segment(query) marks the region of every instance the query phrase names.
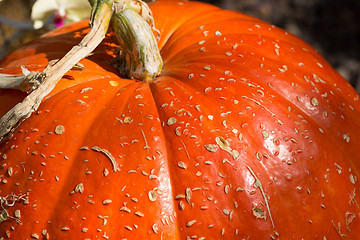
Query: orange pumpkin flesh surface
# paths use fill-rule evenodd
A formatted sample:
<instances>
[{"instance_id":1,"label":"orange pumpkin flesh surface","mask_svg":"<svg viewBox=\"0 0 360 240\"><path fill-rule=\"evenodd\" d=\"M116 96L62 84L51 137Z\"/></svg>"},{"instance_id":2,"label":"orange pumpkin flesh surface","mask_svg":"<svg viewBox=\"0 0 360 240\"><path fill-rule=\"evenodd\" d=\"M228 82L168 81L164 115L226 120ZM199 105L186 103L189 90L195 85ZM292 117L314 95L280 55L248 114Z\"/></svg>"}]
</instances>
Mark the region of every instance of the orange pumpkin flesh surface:
<instances>
[{"instance_id":1,"label":"orange pumpkin flesh surface","mask_svg":"<svg viewBox=\"0 0 360 240\"><path fill-rule=\"evenodd\" d=\"M360 110L359 95L311 47L287 32L254 18L201 3L169 0L156 2L151 5L157 29L162 33L159 45L164 62L162 74L150 83L120 78L112 63L115 47L111 35L88 58L81 61L84 69L73 69L65 75L51 94L43 100L38 111L20 125L11 138L0 146L0 182L1 210L0 237L14 239L321 239L357 239L360 233L360 200L359 196L360 156L358 149L360 138ZM21 74L19 66L23 65L31 71L41 71L49 60L59 59L73 46L77 44L88 30L86 22L80 22L56 30L18 50L3 60L1 73ZM0 94L0 116L23 98L25 94L2 90Z\"/></svg>"}]
</instances>

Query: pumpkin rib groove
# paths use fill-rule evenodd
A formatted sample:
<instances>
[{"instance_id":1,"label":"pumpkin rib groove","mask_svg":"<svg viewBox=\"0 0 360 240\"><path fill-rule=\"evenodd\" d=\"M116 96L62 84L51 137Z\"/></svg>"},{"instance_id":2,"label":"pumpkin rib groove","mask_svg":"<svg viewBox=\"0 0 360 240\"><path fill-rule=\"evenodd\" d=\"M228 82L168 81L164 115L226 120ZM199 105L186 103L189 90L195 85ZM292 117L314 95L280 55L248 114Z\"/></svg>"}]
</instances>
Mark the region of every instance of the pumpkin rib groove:
<instances>
[{"instance_id":1,"label":"pumpkin rib groove","mask_svg":"<svg viewBox=\"0 0 360 240\"><path fill-rule=\"evenodd\" d=\"M63 192L61 195L66 196L71 190L66 186L73 186L75 187L77 183L85 182L85 193L90 194L95 196L95 202L98 204L102 204L98 202L100 200L99 195L104 196L104 190L102 189L96 192L88 192L89 185L97 186L100 182L92 177L92 181L90 179L86 180L79 174L85 174L79 171L75 173L79 177L75 177L73 172L69 172L69 177L64 177L67 179L68 183L64 185ZM83 139L79 139L79 145L75 149L77 150L72 158L76 160L82 159L82 157L78 157L82 155L79 149L84 146L92 147L93 146L99 146L108 149L107 147L102 145L102 143L95 142L93 141L94 137L90 135L94 132L91 129L99 123L99 119L103 120L102 119L103 114L96 114L92 113L97 117L91 121L92 123L83 132L89 132L88 136L85 135ZM53 216L50 218L53 223L58 221L62 223L66 222L66 214L64 219L59 219L56 213L63 210L70 205L65 203L60 204L61 203L54 205L58 207L53 210L54 214L50 215ZM101 154L97 154L95 157L99 162L99 166L109 166L108 169L111 169L109 161L106 157ZM53 229L53 234L56 235L59 230L61 226L57 226L59 227ZM104 105L110 105L107 103L111 102L115 95L109 98ZM87 216L86 218L90 221L97 221ZM77 167L69 167L69 169L80 169ZM87 227L86 223L81 224L82 227ZM122 173L115 173L110 170L112 172L109 174L124 174ZM71 229L73 224L77 222L67 226ZM91 142L91 145L87 145L86 142ZM127 87L133 83L129 83L129 84L123 87ZM89 161L94 161L94 159L90 158ZM74 162L73 165L78 165L78 163ZM100 109L100 112L104 111L104 109ZM94 214L96 214L96 210L94 208ZM86 141L85 139L90 139L90 141ZM59 198L59 202L64 200L60 199ZM125 104L124 102L123 108L125 108ZM66 234L62 237L66 238ZM76 181L73 179L80 179ZM52 235L49 230L50 236ZM88 178L91 178L90 174ZM70 204L71 200L68 200ZM92 209L90 205L89 209ZM94 229L88 229L92 231Z\"/></svg>"},{"instance_id":2,"label":"pumpkin rib groove","mask_svg":"<svg viewBox=\"0 0 360 240\"><path fill-rule=\"evenodd\" d=\"M169 141L166 140L166 136L164 128L160 123L166 122L166 119L162 118L160 114L159 107L161 103L157 99L156 94L154 94L153 89L159 79L157 78L154 82L142 82L141 85L145 85L151 95L150 99L152 100L152 104L155 106L156 112L155 116L159 116L159 122L158 127L161 133L161 141L158 145L160 144L165 146L164 150L166 151L161 154L166 156L166 161L159 163L161 169L157 170L162 174L157 177L167 179L165 184L168 184L168 186L163 186L164 183L160 185L170 190L167 195L166 198L172 201L171 205L174 212L175 222L168 226L170 230L166 230L172 232L171 237L171 239L183 239L183 233L179 232L182 227L179 222L179 219L181 219L181 213L175 205L173 201L175 198L175 194L177 187L174 182L176 182L173 171L174 167L174 163L171 160L171 150L169 150ZM165 216L161 221L169 222L168 217L169 216ZM150 145L150 148L157 147ZM171 211L170 209L166 209L167 211ZM147 104L152 105L148 102L147 100ZM158 78L164 78L162 76ZM167 208L170 206L166 206ZM166 70L163 71L166 72ZM164 209L161 210L164 211Z\"/></svg>"},{"instance_id":3,"label":"pumpkin rib groove","mask_svg":"<svg viewBox=\"0 0 360 240\"><path fill-rule=\"evenodd\" d=\"M167 122L167 117L162 115L163 110L159 108L162 105L160 100L156 97L167 94L160 92L155 92L155 90L161 81L169 81L167 75L168 70L164 63L164 68L161 76L156 79L152 83L148 83L149 89L152 95L153 102L156 107L157 114L159 117L161 123ZM177 169L177 165L176 165L175 161L171 161L175 158L169 159L169 157L167 159L167 172L169 179L171 191L171 199L176 199L175 196L179 193L184 192L173 182L177 182L178 177L176 177L173 169ZM164 136L164 143L166 147L167 156L173 155L172 152L171 147L171 141L165 139L172 139L168 135L165 130L166 126L160 126L162 133L163 138ZM181 210L174 203L173 208L176 214L176 223L177 229L181 229L186 227L181 225L181 219L183 223L184 221ZM175 239L186 239L186 232L178 232L177 234L172 236ZM177 81L171 81L176 84L177 84ZM175 226L172 227L175 228ZM176 79L171 79L174 80Z\"/></svg>"},{"instance_id":4,"label":"pumpkin rib groove","mask_svg":"<svg viewBox=\"0 0 360 240\"><path fill-rule=\"evenodd\" d=\"M167 152L172 153L171 155L175 155L172 159L168 157L169 174L170 182L172 183L172 190L173 200L179 194L186 195L186 189L190 189L190 187L183 184L173 184L178 179L186 179L186 173L185 175L179 170L178 161L182 159L179 157L175 157L178 150L175 150L175 144L180 146L179 142L184 143L180 140L173 140L174 131L172 129L166 130L169 126L165 125L162 129L164 135L164 139L169 139L164 141L166 145ZM182 85L178 82L177 78L173 78L166 73L170 70L165 68L161 77L151 84L152 95L154 96L154 101L157 102L157 111L164 114L167 113L166 115L159 114L161 121L165 123L169 117L173 116L168 110L164 111L164 109L159 109L160 103L165 101L157 100L159 96L163 96L167 93L162 93L163 90L159 89L161 85L169 86L170 84L165 83L171 81L171 86L177 86L181 89L188 89L183 86L184 82L181 81ZM178 229L185 229L179 233L179 239L184 239L191 234L186 230L186 226L189 221L192 220L187 217L183 217L183 210L179 209L179 207L174 206L175 210L177 214L177 223ZM192 161L189 159L189 163ZM189 202L184 204L190 204ZM169 77L172 78L170 81ZM193 216L194 218L197 216Z\"/></svg>"}]
</instances>

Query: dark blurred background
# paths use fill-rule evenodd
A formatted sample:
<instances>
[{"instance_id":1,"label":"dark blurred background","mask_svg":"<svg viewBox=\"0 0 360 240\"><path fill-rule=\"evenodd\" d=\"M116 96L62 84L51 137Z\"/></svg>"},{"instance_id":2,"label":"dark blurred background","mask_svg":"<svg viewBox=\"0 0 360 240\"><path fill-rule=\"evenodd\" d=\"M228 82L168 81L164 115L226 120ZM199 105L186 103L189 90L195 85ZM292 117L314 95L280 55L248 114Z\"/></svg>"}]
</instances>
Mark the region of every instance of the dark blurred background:
<instances>
[{"instance_id":1,"label":"dark blurred background","mask_svg":"<svg viewBox=\"0 0 360 240\"><path fill-rule=\"evenodd\" d=\"M360 92L360 0L249 0L201 0L227 9L236 10L259 18L285 29L306 41L321 53L332 65L335 69L339 72ZM9 52L17 48L26 42L47 31L49 29L33 30L30 19L31 7L35 0L0 0L0 59Z\"/></svg>"}]
</instances>

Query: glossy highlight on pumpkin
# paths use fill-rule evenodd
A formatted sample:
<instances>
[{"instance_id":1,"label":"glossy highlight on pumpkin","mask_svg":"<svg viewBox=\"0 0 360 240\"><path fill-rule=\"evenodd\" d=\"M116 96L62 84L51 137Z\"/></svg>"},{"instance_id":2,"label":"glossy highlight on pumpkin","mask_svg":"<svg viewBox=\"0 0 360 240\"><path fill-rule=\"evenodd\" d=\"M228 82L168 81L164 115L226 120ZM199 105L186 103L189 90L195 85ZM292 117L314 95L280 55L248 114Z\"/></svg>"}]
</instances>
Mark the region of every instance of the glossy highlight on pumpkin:
<instances>
[{"instance_id":1,"label":"glossy highlight on pumpkin","mask_svg":"<svg viewBox=\"0 0 360 240\"><path fill-rule=\"evenodd\" d=\"M82 68L69 71L50 94L43 101L38 111L20 125L11 138L0 146L0 182L1 210L0 237L14 239L281 239L357 239L360 233L360 200L359 195L360 157L358 146L360 139L360 110L359 95L320 55L304 42L283 30L255 18L202 3L172 0L161 0L151 4L156 27L162 35L158 43L164 63L162 74L151 82L143 82L122 78L112 64L116 49L115 38L111 33L92 55L81 61ZM60 28L14 52L0 63L1 73L21 74L21 64L31 71L41 71L50 60L61 58L73 46L77 44L88 30L86 21ZM0 90L0 116L23 98L24 94L14 91Z\"/></svg>"}]
</instances>

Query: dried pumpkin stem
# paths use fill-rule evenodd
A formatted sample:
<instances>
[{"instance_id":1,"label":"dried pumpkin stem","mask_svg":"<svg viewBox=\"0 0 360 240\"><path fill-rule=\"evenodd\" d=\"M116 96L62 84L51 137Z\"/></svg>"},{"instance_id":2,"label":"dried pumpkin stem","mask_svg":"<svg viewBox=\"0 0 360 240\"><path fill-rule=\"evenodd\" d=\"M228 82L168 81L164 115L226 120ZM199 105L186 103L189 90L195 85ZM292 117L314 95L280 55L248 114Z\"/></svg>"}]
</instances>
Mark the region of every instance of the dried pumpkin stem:
<instances>
[{"instance_id":1,"label":"dried pumpkin stem","mask_svg":"<svg viewBox=\"0 0 360 240\"><path fill-rule=\"evenodd\" d=\"M31 88L38 85L38 82L31 81L33 80L38 73L39 72L31 72L27 70L24 66L21 66L23 74L22 75L4 74L0 74L0 89L14 89L19 90L25 92L29 90L29 88Z\"/></svg>"},{"instance_id":2,"label":"dried pumpkin stem","mask_svg":"<svg viewBox=\"0 0 360 240\"><path fill-rule=\"evenodd\" d=\"M105 37L110 21L112 14L112 0L103 0L94 7L91 23L92 27L89 32L78 45L74 46L64 57L55 63L54 62L50 62L43 72L34 76L30 81L40 82L39 86L35 89L20 103L16 105L0 119L0 143L10 135L20 123L29 117L39 106L43 98L53 90L57 83L63 76L67 72L77 63L95 49L102 41Z\"/></svg>"},{"instance_id":3,"label":"dried pumpkin stem","mask_svg":"<svg viewBox=\"0 0 360 240\"><path fill-rule=\"evenodd\" d=\"M26 75L20 75L4 74L0 74L0 89L14 89L26 92L29 87L28 79Z\"/></svg>"},{"instance_id":4,"label":"dried pumpkin stem","mask_svg":"<svg viewBox=\"0 0 360 240\"><path fill-rule=\"evenodd\" d=\"M143 1L137 0L122 0L114 2L115 12L112 18L112 24L115 34L120 45L119 57L119 66L118 66L120 73L130 78L139 80L150 81L159 75L160 75L163 65L162 58L159 51L156 39L151 28L155 29L151 11Z\"/></svg>"}]
</instances>

